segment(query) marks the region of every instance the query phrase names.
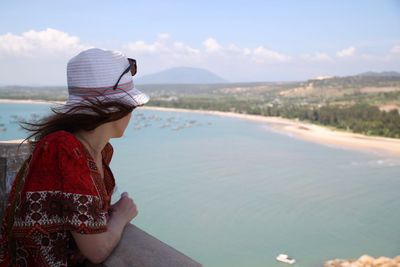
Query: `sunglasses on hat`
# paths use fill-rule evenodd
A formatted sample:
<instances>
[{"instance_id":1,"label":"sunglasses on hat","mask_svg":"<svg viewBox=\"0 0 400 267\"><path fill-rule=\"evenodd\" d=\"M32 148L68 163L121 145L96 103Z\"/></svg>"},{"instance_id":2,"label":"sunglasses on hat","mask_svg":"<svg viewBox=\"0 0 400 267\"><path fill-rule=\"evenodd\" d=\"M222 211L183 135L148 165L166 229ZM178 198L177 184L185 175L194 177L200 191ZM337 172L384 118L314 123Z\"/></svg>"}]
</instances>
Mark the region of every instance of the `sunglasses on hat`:
<instances>
[{"instance_id":1,"label":"sunglasses on hat","mask_svg":"<svg viewBox=\"0 0 400 267\"><path fill-rule=\"evenodd\" d=\"M128 57L129 65L119 77L116 83L113 88L115 91L118 86L120 79L121 81L122 76L126 74L126 73L130 71L132 76L134 76L137 72L137 67L136 60Z\"/></svg>"}]
</instances>

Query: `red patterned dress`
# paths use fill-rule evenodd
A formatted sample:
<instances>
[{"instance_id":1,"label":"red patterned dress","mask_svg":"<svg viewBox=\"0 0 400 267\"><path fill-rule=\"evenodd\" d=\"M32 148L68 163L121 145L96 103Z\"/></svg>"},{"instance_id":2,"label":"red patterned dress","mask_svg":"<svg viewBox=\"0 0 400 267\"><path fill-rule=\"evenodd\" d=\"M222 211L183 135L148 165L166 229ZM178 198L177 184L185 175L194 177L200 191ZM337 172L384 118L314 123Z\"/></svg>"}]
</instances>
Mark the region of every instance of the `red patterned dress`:
<instances>
[{"instance_id":1,"label":"red patterned dress","mask_svg":"<svg viewBox=\"0 0 400 267\"><path fill-rule=\"evenodd\" d=\"M102 178L94 160L85 147L73 134L65 131L57 131L42 138L35 148L28 168L26 178L20 194L20 202L15 212L12 234L15 240L16 248L16 260L17 266L78 266L77 258L82 258L70 231L75 231L82 234L104 233L107 229L107 221L111 195L114 189L115 181L109 166L114 150L109 142L102 151L104 175L104 179ZM10 200L15 194L15 185L12 186L7 210L10 206ZM1 267L7 260L7 255L3 252L3 263L0 262Z\"/></svg>"}]
</instances>

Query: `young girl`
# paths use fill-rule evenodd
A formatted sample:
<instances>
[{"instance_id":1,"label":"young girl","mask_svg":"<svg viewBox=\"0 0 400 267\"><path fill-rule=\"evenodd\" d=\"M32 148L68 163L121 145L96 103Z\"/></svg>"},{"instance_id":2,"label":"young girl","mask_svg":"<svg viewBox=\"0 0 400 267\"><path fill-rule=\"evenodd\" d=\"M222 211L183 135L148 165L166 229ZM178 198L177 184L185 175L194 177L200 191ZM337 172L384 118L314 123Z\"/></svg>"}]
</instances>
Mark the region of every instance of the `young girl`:
<instances>
[{"instance_id":1,"label":"young girl","mask_svg":"<svg viewBox=\"0 0 400 267\"><path fill-rule=\"evenodd\" d=\"M135 88L131 77L136 74L136 60L126 58L122 53L94 48L83 51L68 62L67 75L69 96L66 105L52 108L54 114L36 123L26 123L25 128L33 132L27 139L33 146L32 154L22 167L17 175L9 196L1 233L0 266L79 266L87 259L94 263L100 263L107 258L118 243L124 228L138 213L136 206L127 193L123 193L119 201L113 205L109 203L116 183L109 165L113 154L113 147L108 141L112 138L119 138L123 135L135 108L149 102L149 97Z\"/></svg>"}]
</instances>

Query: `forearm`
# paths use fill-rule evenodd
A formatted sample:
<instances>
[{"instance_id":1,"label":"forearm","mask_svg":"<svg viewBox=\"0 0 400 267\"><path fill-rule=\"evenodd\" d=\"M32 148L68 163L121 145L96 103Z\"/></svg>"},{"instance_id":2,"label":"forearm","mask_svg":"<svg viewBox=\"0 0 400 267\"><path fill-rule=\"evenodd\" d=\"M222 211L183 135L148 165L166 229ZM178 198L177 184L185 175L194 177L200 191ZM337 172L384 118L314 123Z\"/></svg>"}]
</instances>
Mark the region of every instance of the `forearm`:
<instances>
[{"instance_id":1,"label":"forearm","mask_svg":"<svg viewBox=\"0 0 400 267\"><path fill-rule=\"evenodd\" d=\"M102 233L96 234L81 234L74 232L71 232L82 254L92 262L95 263L100 263L104 261L111 253L118 243L121 238L126 222L122 220L116 216L111 216L108 222L107 227L107 231Z\"/></svg>"},{"instance_id":2,"label":"forearm","mask_svg":"<svg viewBox=\"0 0 400 267\"><path fill-rule=\"evenodd\" d=\"M106 254L106 257L108 257L119 242L121 238L124 228L127 223L117 217L110 217L110 220L108 221L107 228L107 238L105 238L104 243L104 253L102 254Z\"/></svg>"}]
</instances>

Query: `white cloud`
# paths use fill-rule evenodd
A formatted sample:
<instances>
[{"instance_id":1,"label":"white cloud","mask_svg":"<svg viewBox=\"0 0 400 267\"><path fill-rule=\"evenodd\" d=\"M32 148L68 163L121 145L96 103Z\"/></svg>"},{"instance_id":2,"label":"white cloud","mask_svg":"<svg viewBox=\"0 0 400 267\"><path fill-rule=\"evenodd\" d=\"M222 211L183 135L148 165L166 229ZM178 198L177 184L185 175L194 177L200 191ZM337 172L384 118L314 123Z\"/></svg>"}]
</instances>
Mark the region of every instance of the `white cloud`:
<instances>
[{"instance_id":1,"label":"white cloud","mask_svg":"<svg viewBox=\"0 0 400 267\"><path fill-rule=\"evenodd\" d=\"M332 61L332 59L328 54L320 52L316 52L312 54L305 54L300 57L304 59L304 60L312 62L325 62Z\"/></svg>"},{"instance_id":2,"label":"white cloud","mask_svg":"<svg viewBox=\"0 0 400 267\"><path fill-rule=\"evenodd\" d=\"M143 41L135 41L137 42L132 42L125 45L124 48L125 49L129 50L135 53L142 54L153 54L161 52L162 47L161 47L159 43L156 42L151 44L148 44Z\"/></svg>"},{"instance_id":3,"label":"white cloud","mask_svg":"<svg viewBox=\"0 0 400 267\"><path fill-rule=\"evenodd\" d=\"M174 42L173 45L174 50L177 52L178 52L183 55L187 55L198 56L200 55L200 51L197 49L191 47L181 42Z\"/></svg>"},{"instance_id":4,"label":"white cloud","mask_svg":"<svg viewBox=\"0 0 400 267\"><path fill-rule=\"evenodd\" d=\"M106 49L120 50L138 60L140 66L138 76L163 70L170 67L183 66L202 67L212 71L231 81L268 80L304 79L321 75L321 73L332 74L352 74L374 69L388 70L399 69L400 44L394 45L385 51L384 55L378 53L366 54L361 50L351 46L331 54L317 51L296 55L289 55L263 44L251 47L246 47L233 43L222 44L216 38L210 37L195 45L176 40L167 33L161 33L152 41L137 40L114 47L106 47ZM49 28L41 31L31 30L20 34L8 33L0 35L0 82L11 84L15 83L24 84L34 83L43 84L65 84L65 68L67 59L90 46L82 43L78 37L59 30ZM20 69L30 69L21 79ZM347 58L346 64L339 58Z\"/></svg>"},{"instance_id":5,"label":"white cloud","mask_svg":"<svg viewBox=\"0 0 400 267\"><path fill-rule=\"evenodd\" d=\"M246 56L250 55L252 53L251 49L247 48L244 48L243 51L243 55Z\"/></svg>"},{"instance_id":6,"label":"white cloud","mask_svg":"<svg viewBox=\"0 0 400 267\"><path fill-rule=\"evenodd\" d=\"M285 62L290 61L291 57L287 55L279 53L275 51L267 49L262 46L259 46L252 51L253 58L256 63L260 63L277 62Z\"/></svg>"},{"instance_id":7,"label":"white cloud","mask_svg":"<svg viewBox=\"0 0 400 267\"><path fill-rule=\"evenodd\" d=\"M356 50L355 47L351 46L352 47L349 47L345 49L341 50L336 53L336 56L341 58L353 56Z\"/></svg>"},{"instance_id":8,"label":"white cloud","mask_svg":"<svg viewBox=\"0 0 400 267\"><path fill-rule=\"evenodd\" d=\"M400 54L400 45L396 45L392 47L391 52L391 53L396 54Z\"/></svg>"},{"instance_id":9,"label":"white cloud","mask_svg":"<svg viewBox=\"0 0 400 267\"><path fill-rule=\"evenodd\" d=\"M162 70L167 68L181 66L191 66L193 67L201 65L202 57L202 51L182 42L173 40L168 33L162 33L157 35L157 38L152 42L146 42L142 40L134 41L121 46L123 52L126 54L134 57L140 61L141 70L139 76L142 75Z\"/></svg>"},{"instance_id":10,"label":"white cloud","mask_svg":"<svg viewBox=\"0 0 400 267\"><path fill-rule=\"evenodd\" d=\"M246 75L245 73L250 73L256 69L263 72L269 67L271 63L281 63L281 66L292 60L291 56L269 49L264 46L260 46L253 48L241 47L233 43L229 43L226 45L219 43L217 39L210 37L204 40L199 48L174 39L168 34L164 33L159 35L153 42L148 42L139 40L123 45L123 51L137 58L140 62L141 67L139 76L144 74L153 73L170 67L185 66L200 67L208 69L217 73L230 80L234 74L236 79L245 79L236 75ZM233 74L231 67L240 68L240 70Z\"/></svg>"},{"instance_id":11,"label":"white cloud","mask_svg":"<svg viewBox=\"0 0 400 267\"><path fill-rule=\"evenodd\" d=\"M147 43L143 41L137 41L133 42L123 45L123 49L135 54L140 55L169 55L175 57L186 57L191 56L195 57L199 56L200 52L198 49L193 48L188 45L181 42L173 41L168 33L163 33L158 35L157 39L152 43Z\"/></svg>"},{"instance_id":12,"label":"white cloud","mask_svg":"<svg viewBox=\"0 0 400 267\"><path fill-rule=\"evenodd\" d=\"M78 37L69 35L70 34L51 28L47 28L46 30L40 31L31 30L23 33L20 35L15 35L11 33L7 33L3 35L0 35L0 55L7 55L21 57L34 57L58 54L59 55L73 55L79 51L89 47L89 46L81 43Z\"/></svg>"},{"instance_id":13,"label":"white cloud","mask_svg":"<svg viewBox=\"0 0 400 267\"><path fill-rule=\"evenodd\" d=\"M291 57L273 50L268 49L262 46L257 47L253 49L249 48L242 48L233 43L226 46L221 45L217 40L211 37L206 39L203 43L203 49L198 49L179 41L174 41L167 33L159 34L154 43L147 43L141 40L129 43L123 46L123 49L129 52L140 56L147 57L152 56L159 60L172 61L167 59L174 59L175 66L183 63L178 59L181 59L188 63L191 58L195 62L205 62L213 59L217 59L221 61L229 61L233 59L247 60L253 63L263 64L266 63L286 62L292 59Z\"/></svg>"},{"instance_id":14,"label":"white cloud","mask_svg":"<svg viewBox=\"0 0 400 267\"><path fill-rule=\"evenodd\" d=\"M214 38L209 38L203 42L204 47L205 45L206 52L212 53L220 51L222 47Z\"/></svg>"},{"instance_id":15,"label":"white cloud","mask_svg":"<svg viewBox=\"0 0 400 267\"><path fill-rule=\"evenodd\" d=\"M227 48L228 51L239 53L243 52L243 49L239 48L239 47L232 43L228 45Z\"/></svg>"},{"instance_id":16,"label":"white cloud","mask_svg":"<svg viewBox=\"0 0 400 267\"><path fill-rule=\"evenodd\" d=\"M169 40L170 38L169 34L165 33L161 33L153 43L147 43L141 40L129 43L123 46L123 48L128 50L134 53L141 54L156 54L161 53L170 52L170 50L167 46L166 44Z\"/></svg>"},{"instance_id":17,"label":"white cloud","mask_svg":"<svg viewBox=\"0 0 400 267\"><path fill-rule=\"evenodd\" d=\"M262 46L259 46L253 49L249 48L241 48L231 42L228 46L224 46L217 42L217 40L213 38L209 38L203 42L206 52L214 56L222 56L227 58L238 57L248 59L253 62L261 64L265 63L276 62L286 62L292 59L291 57L273 50L268 49Z\"/></svg>"}]
</instances>

